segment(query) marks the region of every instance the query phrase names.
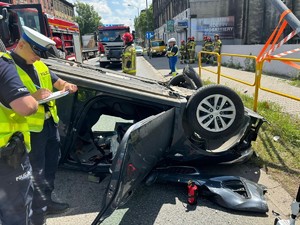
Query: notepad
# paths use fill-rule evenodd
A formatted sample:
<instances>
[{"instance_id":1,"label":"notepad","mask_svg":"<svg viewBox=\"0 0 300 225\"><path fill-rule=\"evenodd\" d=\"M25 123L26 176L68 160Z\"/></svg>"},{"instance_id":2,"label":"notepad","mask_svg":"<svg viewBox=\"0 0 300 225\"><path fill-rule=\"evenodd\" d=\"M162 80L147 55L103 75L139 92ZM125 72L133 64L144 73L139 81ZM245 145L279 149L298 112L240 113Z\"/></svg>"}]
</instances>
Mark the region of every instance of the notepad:
<instances>
[{"instance_id":1,"label":"notepad","mask_svg":"<svg viewBox=\"0 0 300 225\"><path fill-rule=\"evenodd\" d=\"M55 92L54 92L46 98L38 101L39 104L42 104L50 101L53 100L63 97L69 94L69 91L57 91Z\"/></svg>"}]
</instances>

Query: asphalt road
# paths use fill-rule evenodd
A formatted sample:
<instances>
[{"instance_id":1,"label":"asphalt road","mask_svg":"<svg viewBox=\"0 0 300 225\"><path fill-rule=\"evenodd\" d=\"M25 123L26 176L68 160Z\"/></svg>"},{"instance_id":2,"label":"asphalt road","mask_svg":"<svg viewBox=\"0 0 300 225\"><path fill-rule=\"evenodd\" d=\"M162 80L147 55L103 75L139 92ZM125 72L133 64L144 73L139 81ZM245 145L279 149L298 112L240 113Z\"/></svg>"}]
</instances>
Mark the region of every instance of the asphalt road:
<instances>
[{"instance_id":1,"label":"asphalt road","mask_svg":"<svg viewBox=\"0 0 300 225\"><path fill-rule=\"evenodd\" d=\"M119 224L126 225L162 225L180 225L187 224L222 225L226 224L243 225L265 225L274 223L274 217L271 213L265 214L257 214L236 212L222 208L207 199L200 198L196 207L192 208L187 208L186 201L187 200L186 187L181 185L167 184L155 184L151 186L141 185L133 196L128 202L113 213L103 224L108 225L115 225ZM57 174L55 196L57 200L68 202L71 207L66 213L49 217L47 219L47 225L88 225L94 220L101 207L101 203L106 187L107 181L105 180L100 183L91 181L93 177L86 173L75 171L60 169ZM239 165L237 166L215 166L203 169L212 173L228 175L240 175L259 183L263 175L259 169L245 165ZM137 75L150 78L164 80L160 73L153 69L147 61L142 57L137 57ZM288 199L283 207L278 206L276 202L270 200L269 209L288 214ZM87 63L98 66L97 59L90 59ZM271 191L276 188L276 184L271 184L269 187ZM111 69L120 71L120 68L114 67Z\"/></svg>"}]
</instances>

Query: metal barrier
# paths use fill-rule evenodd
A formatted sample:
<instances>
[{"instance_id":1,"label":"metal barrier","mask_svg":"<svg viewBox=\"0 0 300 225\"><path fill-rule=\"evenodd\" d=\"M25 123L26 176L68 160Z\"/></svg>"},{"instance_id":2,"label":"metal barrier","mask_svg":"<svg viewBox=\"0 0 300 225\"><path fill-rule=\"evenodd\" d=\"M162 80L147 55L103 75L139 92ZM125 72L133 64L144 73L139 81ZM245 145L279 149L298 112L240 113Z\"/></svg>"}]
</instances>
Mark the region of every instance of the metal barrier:
<instances>
[{"instance_id":1,"label":"metal barrier","mask_svg":"<svg viewBox=\"0 0 300 225\"><path fill-rule=\"evenodd\" d=\"M274 90L261 86L262 71L263 67L265 61L269 61L273 60L280 61L285 61L300 62L300 59L286 58L267 58L260 62L256 61L257 58L256 56L235 54L223 53L219 54L214 52L211 52L202 51L198 53L199 74L201 78L201 71L202 69L215 74L217 75L217 83L220 84L220 78L223 77L250 86L255 87L254 97L253 110L257 112L258 102L259 90L261 90L288 98L298 101L300 101L299 97L294 96ZM221 64L222 58L223 56L238 57L254 59L256 62L256 66L255 71L255 79L253 83L251 83L235 78L231 76L227 75L221 73ZM205 54L216 55L217 61L217 70L216 72L202 66L202 54Z\"/></svg>"}]
</instances>

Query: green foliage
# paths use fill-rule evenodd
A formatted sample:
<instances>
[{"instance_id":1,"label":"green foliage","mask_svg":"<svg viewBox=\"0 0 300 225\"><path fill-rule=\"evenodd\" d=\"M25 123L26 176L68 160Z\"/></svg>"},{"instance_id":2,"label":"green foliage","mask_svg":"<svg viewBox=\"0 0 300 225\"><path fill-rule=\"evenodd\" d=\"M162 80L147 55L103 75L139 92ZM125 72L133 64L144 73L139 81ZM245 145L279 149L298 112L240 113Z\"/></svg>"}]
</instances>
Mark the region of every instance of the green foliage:
<instances>
[{"instance_id":1,"label":"green foliage","mask_svg":"<svg viewBox=\"0 0 300 225\"><path fill-rule=\"evenodd\" d=\"M271 102L263 101L258 103L258 113L264 117L270 124L266 129L270 134L277 135L281 137L281 139L287 142L297 148L300 148L300 132L299 128L300 124L300 118L295 118L283 112L280 106ZM253 107L253 98L246 95L240 94L240 98L241 97L246 107L251 108Z\"/></svg>"},{"instance_id":2,"label":"green foliage","mask_svg":"<svg viewBox=\"0 0 300 225\"><path fill-rule=\"evenodd\" d=\"M83 3L77 0L75 4L77 16L75 16L75 20L79 25L79 27L81 35L84 35L89 33L93 33L96 31L97 31L98 26L102 24L100 20L101 20L101 16L95 11L93 6L86 3Z\"/></svg>"},{"instance_id":3,"label":"green foliage","mask_svg":"<svg viewBox=\"0 0 300 225\"><path fill-rule=\"evenodd\" d=\"M293 78L292 79L290 82L291 85L298 87L300 87L300 72L299 72L298 76L297 76Z\"/></svg>"},{"instance_id":4,"label":"green foliage","mask_svg":"<svg viewBox=\"0 0 300 225\"><path fill-rule=\"evenodd\" d=\"M137 36L143 39L145 39L145 35L147 31L154 31L154 26L153 11L153 7L152 3L148 9L149 10L145 10L140 13L139 17L136 17L134 21L134 25Z\"/></svg>"},{"instance_id":5,"label":"green foliage","mask_svg":"<svg viewBox=\"0 0 300 225\"><path fill-rule=\"evenodd\" d=\"M254 72L255 72L256 68L256 64L255 59L249 58L245 58L244 62L245 66L245 71ZM252 55L252 53L249 54Z\"/></svg>"}]
</instances>

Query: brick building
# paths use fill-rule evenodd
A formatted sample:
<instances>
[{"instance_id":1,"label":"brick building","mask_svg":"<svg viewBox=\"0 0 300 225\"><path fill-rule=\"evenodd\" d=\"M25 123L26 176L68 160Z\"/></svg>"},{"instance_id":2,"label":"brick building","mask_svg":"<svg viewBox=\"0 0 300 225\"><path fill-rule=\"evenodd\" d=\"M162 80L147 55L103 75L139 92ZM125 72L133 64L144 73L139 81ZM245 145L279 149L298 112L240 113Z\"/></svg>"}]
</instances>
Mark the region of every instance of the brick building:
<instances>
[{"instance_id":1,"label":"brick building","mask_svg":"<svg viewBox=\"0 0 300 225\"><path fill-rule=\"evenodd\" d=\"M74 17L74 5L71 3L65 0L10 0L9 2L12 4L41 4L43 11L46 13L62 19L65 19L69 21L73 21Z\"/></svg>"}]
</instances>

